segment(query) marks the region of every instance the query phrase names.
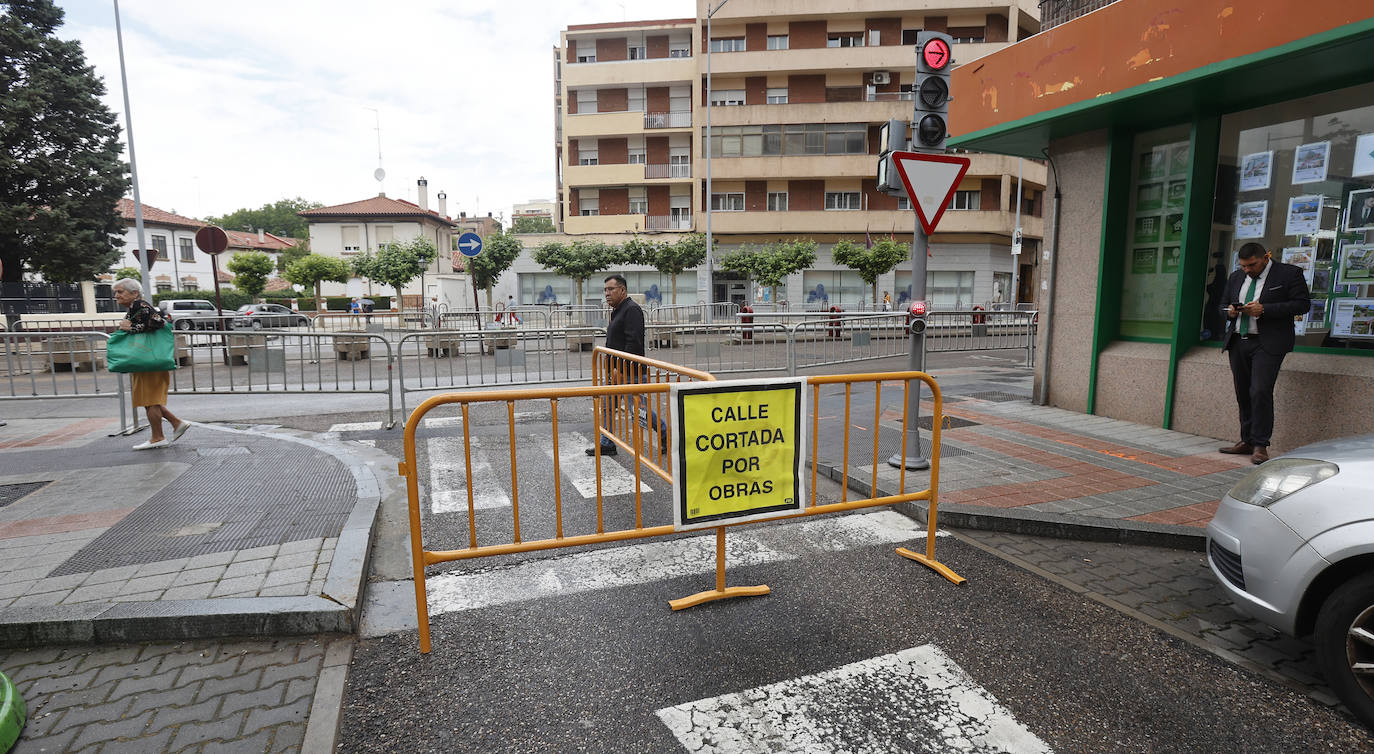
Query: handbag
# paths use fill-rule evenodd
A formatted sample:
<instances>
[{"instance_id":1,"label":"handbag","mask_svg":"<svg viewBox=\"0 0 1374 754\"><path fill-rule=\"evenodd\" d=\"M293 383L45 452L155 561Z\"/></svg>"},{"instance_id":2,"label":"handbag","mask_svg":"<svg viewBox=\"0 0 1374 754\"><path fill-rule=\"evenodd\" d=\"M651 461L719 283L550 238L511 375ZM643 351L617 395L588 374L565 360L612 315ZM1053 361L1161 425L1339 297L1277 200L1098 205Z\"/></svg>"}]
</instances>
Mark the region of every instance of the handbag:
<instances>
[{"instance_id":1,"label":"handbag","mask_svg":"<svg viewBox=\"0 0 1374 754\"><path fill-rule=\"evenodd\" d=\"M178 365L174 355L175 336L170 327L165 326L155 330L137 333L118 330L110 335L107 344L107 367L110 372L127 373L169 371L177 369Z\"/></svg>"}]
</instances>

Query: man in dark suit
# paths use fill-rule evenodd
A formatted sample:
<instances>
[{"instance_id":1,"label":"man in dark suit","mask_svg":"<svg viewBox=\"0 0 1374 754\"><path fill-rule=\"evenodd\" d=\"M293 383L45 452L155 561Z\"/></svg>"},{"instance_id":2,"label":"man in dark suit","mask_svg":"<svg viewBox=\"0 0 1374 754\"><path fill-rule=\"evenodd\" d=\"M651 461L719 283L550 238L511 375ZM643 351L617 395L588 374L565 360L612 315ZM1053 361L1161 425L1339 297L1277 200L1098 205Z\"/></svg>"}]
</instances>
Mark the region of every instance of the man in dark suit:
<instances>
[{"instance_id":1,"label":"man in dark suit","mask_svg":"<svg viewBox=\"0 0 1374 754\"><path fill-rule=\"evenodd\" d=\"M1273 426L1273 391L1282 361L1295 345L1294 317L1307 314L1310 307L1310 295L1302 270L1296 266L1273 261L1262 244L1251 242L1243 245L1238 252L1240 269L1231 274L1225 290L1223 312L1228 319L1223 350L1228 351L1241 424L1241 440L1233 446L1221 448L1220 453L1249 454L1254 464L1269 460L1268 449Z\"/></svg>"},{"instance_id":2,"label":"man in dark suit","mask_svg":"<svg viewBox=\"0 0 1374 754\"><path fill-rule=\"evenodd\" d=\"M645 338L646 328L643 310L629 295L626 280L622 275L615 274L605 277L603 290L606 302L613 309L606 329L606 347L641 357L645 355ZM647 381L647 369L634 362L611 358L606 365L609 384L620 384ZM666 421L662 421L652 409L649 413L649 421L659 429L661 449L665 452L668 439ZM618 399L603 399L603 427L612 427L614 412L619 404ZM617 446L603 434L599 442L601 455L617 455ZM586 449L587 455L596 455L597 447Z\"/></svg>"}]
</instances>

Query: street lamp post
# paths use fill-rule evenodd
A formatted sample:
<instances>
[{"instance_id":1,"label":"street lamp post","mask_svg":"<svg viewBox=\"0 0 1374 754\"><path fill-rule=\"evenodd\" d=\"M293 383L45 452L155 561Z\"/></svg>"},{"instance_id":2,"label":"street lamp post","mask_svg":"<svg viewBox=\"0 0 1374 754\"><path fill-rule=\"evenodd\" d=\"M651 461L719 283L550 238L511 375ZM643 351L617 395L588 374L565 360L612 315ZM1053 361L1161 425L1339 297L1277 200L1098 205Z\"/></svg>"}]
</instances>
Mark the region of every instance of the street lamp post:
<instances>
[{"instance_id":1,"label":"street lamp post","mask_svg":"<svg viewBox=\"0 0 1374 754\"><path fill-rule=\"evenodd\" d=\"M712 153L711 130L712 87L711 64L711 18L730 0L722 0L711 10L708 0L708 7L706 31L706 105L705 128L705 155L706 175L705 180L706 266L706 297L707 309L705 313L707 322L712 321L714 297L713 292L713 255L714 245L712 227L712 186L711 161Z\"/></svg>"},{"instance_id":2,"label":"street lamp post","mask_svg":"<svg viewBox=\"0 0 1374 754\"><path fill-rule=\"evenodd\" d=\"M145 295L150 301L154 291L151 275L148 248L145 243L145 232L135 155L130 103L122 40L118 0L113 0L118 50L121 70L121 81L125 112L127 143L130 160L131 179L135 213L136 240L141 271L141 280Z\"/></svg>"}]
</instances>

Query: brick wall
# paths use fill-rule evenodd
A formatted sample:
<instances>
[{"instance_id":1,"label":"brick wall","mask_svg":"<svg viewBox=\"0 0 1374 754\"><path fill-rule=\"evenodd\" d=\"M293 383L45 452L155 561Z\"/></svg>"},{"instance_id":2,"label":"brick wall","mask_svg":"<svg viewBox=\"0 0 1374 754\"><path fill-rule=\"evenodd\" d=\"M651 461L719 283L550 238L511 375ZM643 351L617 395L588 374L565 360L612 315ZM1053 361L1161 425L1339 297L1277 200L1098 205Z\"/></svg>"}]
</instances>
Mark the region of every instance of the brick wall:
<instances>
[{"instance_id":1,"label":"brick wall","mask_svg":"<svg viewBox=\"0 0 1374 754\"><path fill-rule=\"evenodd\" d=\"M568 114L578 114L578 97L576 91L570 91L566 102Z\"/></svg>"},{"instance_id":2,"label":"brick wall","mask_svg":"<svg viewBox=\"0 0 1374 754\"><path fill-rule=\"evenodd\" d=\"M574 165L578 164L578 140L574 138L569 138L568 159L568 165Z\"/></svg>"},{"instance_id":3,"label":"brick wall","mask_svg":"<svg viewBox=\"0 0 1374 754\"><path fill-rule=\"evenodd\" d=\"M668 112L670 107L670 91L669 87L648 87L646 90L646 111L651 113Z\"/></svg>"},{"instance_id":4,"label":"brick wall","mask_svg":"<svg viewBox=\"0 0 1374 754\"><path fill-rule=\"evenodd\" d=\"M894 211L898 209L897 197L890 196L877 190L876 178L862 180L862 191L866 198L867 206L870 211Z\"/></svg>"},{"instance_id":5,"label":"brick wall","mask_svg":"<svg viewBox=\"0 0 1374 754\"><path fill-rule=\"evenodd\" d=\"M788 191L789 211L818 211L824 209L824 180L789 180L788 185Z\"/></svg>"},{"instance_id":6,"label":"brick wall","mask_svg":"<svg viewBox=\"0 0 1374 754\"><path fill-rule=\"evenodd\" d=\"M901 41L901 18L873 18L865 20L865 45L870 37L869 31L876 30L880 32L880 46L899 45Z\"/></svg>"},{"instance_id":7,"label":"brick wall","mask_svg":"<svg viewBox=\"0 0 1374 754\"><path fill-rule=\"evenodd\" d=\"M660 165L668 163L670 154L669 137L665 136L650 136L646 138L646 164Z\"/></svg>"},{"instance_id":8,"label":"brick wall","mask_svg":"<svg viewBox=\"0 0 1374 754\"><path fill-rule=\"evenodd\" d=\"M745 211L766 211L767 185L767 181L746 181L745 186Z\"/></svg>"},{"instance_id":9,"label":"brick wall","mask_svg":"<svg viewBox=\"0 0 1374 754\"><path fill-rule=\"evenodd\" d=\"M826 101L825 74L807 74L803 75L788 75L788 98L789 104L810 103L821 103Z\"/></svg>"},{"instance_id":10,"label":"brick wall","mask_svg":"<svg viewBox=\"0 0 1374 754\"><path fill-rule=\"evenodd\" d=\"M767 23L751 23L746 25L746 50L751 51L762 50L766 49Z\"/></svg>"},{"instance_id":11,"label":"brick wall","mask_svg":"<svg viewBox=\"0 0 1374 754\"><path fill-rule=\"evenodd\" d=\"M948 16L925 16L923 26L925 30L939 32L947 32L948 28Z\"/></svg>"},{"instance_id":12,"label":"brick wall","mask_svg":"<svg viewBox=\"0 0 1374 754\"><path fill-rule=\"evenodd\" d=\"M599 164L626 164L628 160L628 139L623 138L599 138L598 143L598 158Z\"/></svg>"},{"instance_id":13,"label":"brick wall","mask_svg":"<svg viewBox=\"0 0 1374 754\"><path fill-rule=\"evenodd\" d=\"M1001 186L1000 181L992 179L983 179L980 185L980 210L987 211L997 211L1001 209L1000 204L1000 190Z\"/></svg>"},{"instance_id":14,"label":"brick wall","mask_svg":"<svg viewBox=\"0 0 1374 754\"><path fill-rule=\"evenodd\" d=\"M668 36L651 36L646 38L646 56L650 59L668 58L670 48Z\"/></svg>"},{"instance_id":15,"label":"brick wall","mask_svg":"<svg viewBox=\"0 0 1374 754\"><path fill-rule=\"evenodd\" d=\"M596 42L597 58L598 62L611 61L622 61L628 58L626 38L612 38L610 39L598 39Z\"/></svg>"},{"instance_id":16,"label":"brick wall","mask_svg":"<svg viewBox=\"0 0 1374 754\"><path fill-rule=\"evenodd\" d=\"M1008 19L1006 15L998 14L988 14L986 26L985 37L985 42L1008 42L1009 24Z\"/></svg>"},{"instance_id":17,"label":"brick wall","mask_svg":"<svg viewBox=\"0 0 1374 754\"><path fill-rule=\"evenodd\" d=\"M825 20L819 21L789 22L789 48L794 49L821 48L826 47L827 37L827 25Z\"/></svg>"},{"instance_id":18,"label":"brick wall","mask_svg":"<svg viewBox=\"0 0 1374 754\"><path fill-rule=\"evenodd\" d=\"M619 88L615 89L600 89L598 92L598 112L623 112L627 110L628 94L626 88Z\"/></svg>"},{"instance_id":19,"label":"brick wall","mask_svg":"<svg viewBox=\"0 0 1374 754\"><path fill-rule=\"evenodd\" d=\"M601 188L599 192L599 214L604 215L623 215L628 214L628 188Z\"/></svg>"},{"instance_id":20,"label":"brick wall","mask_svg":"<svg viewBox=\"0 0 1374 754\"><path fill-rule=\"evenodd\" d=\"M668 216L670 212L670 187L665 185L651 185L646 188L646 195L648 207L648 216Z\"/></svg>"},{"instance_id":21,"label":"brick wall","mask_svg":"<svg viewBox=\"0 0 1374 754\"><path fill-rule=\"evenodd\" d=\"M745 88L746 98L746 104L751 105L757 105L766 104L767 76L755 76L746 78L746 84Z\"/></svg>"}]
</instances>

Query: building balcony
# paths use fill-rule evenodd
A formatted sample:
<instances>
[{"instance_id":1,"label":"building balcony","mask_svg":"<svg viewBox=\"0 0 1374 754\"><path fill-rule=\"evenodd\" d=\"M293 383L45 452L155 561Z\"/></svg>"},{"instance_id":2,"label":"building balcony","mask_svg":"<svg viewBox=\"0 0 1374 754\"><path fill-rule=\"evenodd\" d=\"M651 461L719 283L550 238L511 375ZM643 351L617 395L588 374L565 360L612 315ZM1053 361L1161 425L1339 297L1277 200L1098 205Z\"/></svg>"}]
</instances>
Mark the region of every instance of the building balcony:
<instances>
[{"instance_id":1,"label":"building balcony","mask_svg":"<svg viewBox=\"0 0 1374 754\"><path fill-rule=\"evenodd\" d=\"M691 57L566 64L562 67L564 87L607 86L641 84L658 84L674 82L689 83L697 76L697 61Z\"/></svg>"},{"instance_id":2,"label":"building balcony","mask_svg":"<svg viewBox=\"0 0 1374 754\"><path fill-rule=\"evenodd\" d=\"M965 177L988 177L1011 176L1013 191L1019 167L1024 182L1037 187L1046 187L1047 167L1043 162L1026 159L1018 165L1020 158L1004 155L972 153L963 155L970 158L970 166Z\"/></svg>"},{"instance_id":3,"label":"building balcony","mask_svg":"<svg viewBox=\"0 0 1374 754\"><path fill-rule=\"evenodd\" d=\"M690 110L680 112L666 112L644 113L643 118L643 129L673 129L677 128L690 129L693 125L693 114Z\"/></svg>"},{"instance_id":4,"label":"building balcony","mask_svg":"<svg viewBox=\"0 0 1374 754\"><path fill-rule=\"evenodd\" d=\"M570 114L563 118L563 133L569 138L609 136L637 134L644 130L644 114L636 111L620 112Z\"/></svg>"},{"instance_id":5,"label":"building balcony","mask_svg":"<svg viewBox=\"0 0 1374 754\"><path fill-rule=\"evenodd\" d=\"M687 164L645 164L644 169L644 178L649 180L656 179L688 179L692 178L691 166Z\"/></svg>"},{"instance_id":6,"label":"building balcony","mask_svg":"<svg viewBox=\"0 0 1374 754\"><path fill-rule=\"evenodd\" d=\"M870 233L876 237L889 232L895 233L899 241L908 242L915 226L915 212L907 210L897 211L797 211L775 212L712 212L712 234L857 234ZM1009 212L954 211L944 212L936 232L937 236L956 233L1004 236L1009 244L1015 227L1015 213ZM1043 238L1043 218L1022 215L1023 234L1027 238ZM704 213L698 213L698 226L705 227Z\"/></svg>"},{"instance_id":7,"label":"building balcony","mask_svg":"<svg viewBox=\"0 0 1374 754\"><path fill-rule=\"evenodd\" d=\"M642 183L645 179L645 166L641 164L605 164L603 165L570 165L564 168L563 183L569 187L594 186L615 186Z\"/></svg>"},{"instance_id":8,"label":"building balcony","mask_svg":"<svg viewBox=\"0 0 1374 754\"><path fill-rule=\"evenodd\" d=\"M781 104L734 106L712 106L711 119L713 127L744 125L810 123L881 123L893 118L910 120L913 108L913 102L893 97L885 101L861 102ZM704 107L697 111L698 126L704 130L705 124Z\"/></svg>"},{"instance_id":9,"label":"building balcony","mask_svg":"<svg viewBox=\"0 0 1374 754\"><path fill-rule=\"evenodd\" d=\"M781 20L789 18L826 16L835 13L835 3L831 0L755 0L746 4L725 5L712 16L715 23ZM864 0L864 15L870 17L919 15L923 12L938 13L949 13L950 3L935 0ZM957 6L960 12L972 13L985 11L1005 14L1009 7L1017 7L1024 14L1038 19L1040 10L1037 0L962 0ZM696 10L698 18L704 18L707 0L698 0Z\"/></svg>"},{"instance_id":10,"label":"building balcony","mask_svg":"<svg viewBox=\"0 0 1374 754\"><path fill-rule=\"evenodd\" d=\"M664 230L687 231L691 230L693 225L691 216L684 217L678 216L663 216L653 215L647 217L647 223L645 227L649 230Z\"/></svg>"},{"instance_id":11,"label":"building balcony","mask_svg":"<svg viewBox=\"0 0 1374 754\"><path fill-rule=\"evenodd\" d=\"M623 214L621 215L601 215L585 216L577 215L566 218L564 222L564 233L571 235L599 234L608 233L632 233L646 229L646 216L639 214Z\"/></svg>"},{"instance_id":12,"label":"building balcony","mask_svg":"<svg viewBox=\"0 0 1374 754\"><path fill-rule=\"evenodd\" d=\"M886 70L894 73L911 69L915 62L911 47L904 45L883 45L876 46L749 51L711 54L712 77L732 77L749 75L818 73L837 70L860 71ZM1008 42L962 43L954 45L954 62L956 66L968 63L1006 47Z\"/></svg>"},{"instance_id":13,"label":"building balcony","mask_svg":"<svg viewBox=\"0 0 1374 754\"><path fill-rule=\"evenodd\" d=\"M838 178L873 178L876 174L878 159L876 155L861 154L857 155L813 155L742 157L712 157L711 168L713 181L726 180L764 180ZM705 159L698 159L698 174L705 175Z\"/></svg>"}]
</instances>

